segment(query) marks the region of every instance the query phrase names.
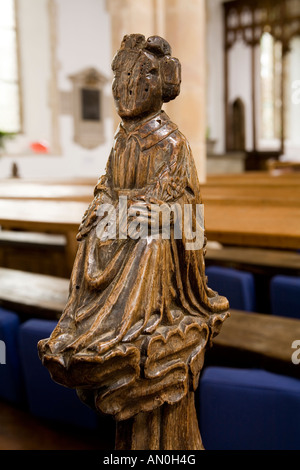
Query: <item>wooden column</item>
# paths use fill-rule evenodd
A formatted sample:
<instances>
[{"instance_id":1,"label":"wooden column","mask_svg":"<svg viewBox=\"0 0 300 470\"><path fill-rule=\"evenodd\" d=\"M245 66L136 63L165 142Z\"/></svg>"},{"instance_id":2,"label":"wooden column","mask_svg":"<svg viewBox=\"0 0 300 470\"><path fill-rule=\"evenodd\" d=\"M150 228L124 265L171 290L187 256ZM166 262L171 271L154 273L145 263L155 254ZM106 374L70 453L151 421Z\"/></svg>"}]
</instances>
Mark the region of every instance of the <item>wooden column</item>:
<instances>
[{"instance_id":1,"label":"wooden column","mask_svg":"<svg viewBox=\"0 0 300 470\"><path fill-rule=\"evenodd\" d=\"M199 430L194 401L194 392L189 392L180 402L174 405L164 405L151 412L143 412L138 414L133 418L129 420L117 422L116 441L115 445L117 450L142 450L146 449L151 450L204 450Z\"/></svg>"}]
</instances>

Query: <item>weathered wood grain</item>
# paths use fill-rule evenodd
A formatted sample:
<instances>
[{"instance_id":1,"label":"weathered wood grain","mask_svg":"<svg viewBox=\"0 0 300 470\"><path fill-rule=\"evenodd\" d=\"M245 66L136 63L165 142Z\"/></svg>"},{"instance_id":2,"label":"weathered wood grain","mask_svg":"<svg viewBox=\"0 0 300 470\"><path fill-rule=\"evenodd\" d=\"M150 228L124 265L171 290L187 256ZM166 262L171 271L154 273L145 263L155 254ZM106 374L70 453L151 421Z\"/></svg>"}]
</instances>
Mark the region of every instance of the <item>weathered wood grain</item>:
<instances>
[{"instance_id":1,"label":"weathered wood grain","mask_svg":"<svg viewBox=\"0 0 300 470\"><path fill-rule=\"evenodd\" d=\"M50 337L40 341L38 346L40 357L55 381L65 386L75 388L81 400L98 412L113 416L117 422L116 449L192 450L203 449L195 408L194 397L207 348L218 334L223 323L229 315L227 299L210 289L206 282L204 257L206 241L202 217L196 217L196 209L202 203L198 178L190 146L176 124L161 110L163 103L176 98L180 91L181 69L179 60L172 57L169 43L157 35L147 39L139 33L125 36L112 64L114 75L112 87L116 108L121 119L107 164L106 171L95 187L94 198L83 216L77 236L78 247L70 283L70 296L57 325ZM170 210L176 204L177 209L167 221L163 216L157 218L155 224L149 214L153 207ZM196 227L197 244L187 244L191 239L188 228ZM180 219L187 205L194 209L193 215ZM121 204L125 197L126 213L124 221ZM141 230L134 232L137 221Z\"/></svg>"}]
</instances>

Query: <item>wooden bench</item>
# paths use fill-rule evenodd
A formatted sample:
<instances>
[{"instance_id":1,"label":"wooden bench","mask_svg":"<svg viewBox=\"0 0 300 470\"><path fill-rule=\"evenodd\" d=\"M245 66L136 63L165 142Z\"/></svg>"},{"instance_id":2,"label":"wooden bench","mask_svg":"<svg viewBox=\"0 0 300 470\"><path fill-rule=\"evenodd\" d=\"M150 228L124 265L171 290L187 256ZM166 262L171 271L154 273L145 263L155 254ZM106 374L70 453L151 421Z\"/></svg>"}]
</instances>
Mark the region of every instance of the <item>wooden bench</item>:
<instances>
[{"instance_id":1,"label":"wooden bench","mask_svg":"<svg viewBox=\"0 0 300 470\"><path fill-rule=\"evenodd\" d=\"M259 171L261 172L246 172L242 173L230 174L208 175L205 185L216 185L220 186L237 185L244 186L248 185L255 186L259 185L272 186L299 186L299 180L300 176L299 172L284 174L278 174L274 175L267 172Z\"/></svg>"},{"instance_id":2,"label":"wooden bench","mask_svg":"<svg viewBox=\"0 0 300 470\"><path fill-rule=\"evenodd\" d=\"M264 367L282 374L300 377L300 365L293 364L291 359L293 351L292 344L295 339L300 339L300 320L253 313L247 313L231 310L231 317L224 322L220 333L213 341L213 348L207 352L207 364L220 364L238 366ZM67 302L69 287L69 280L51 276L41 275L13 270L0 268L0 305L16 312L24 319L32 317L58 320Z\"/></svg>"},{"instance_id":3,"label":"wooden bench","mask_svg":"<svg viewBox=\"0 0 300 470\"><path fill-rule=\"evenodd\" d=\"M295 250L300 249L300 195L299 191L300 183L299 175L283 175L276 177L264 172L254 173L249 172L241 175L227 175L209 176L202 190L204 206L205 224L207 235L209 241L217 241L225 245L272 248L276 249ZM45 184L48 197L41 200L23 199L0 199L0 224L6 229L14 229L65 235L67 242L67 261L69 272L71 271L77 247L76 238L76 233L88 204L87 202L55 199L55 189L59 189L62 198L62 184L49 179ZM69 196L65 193L65 197L71 197L71 193L79 197L79 193L75 189L84 187L88 197L92 197L92 190L91 181L79 181L77 187L73 179L65 186L63 191L70 191ZM27 180L19 184L23 189L18 191L25 193L32 183ZM11 184L5 183L8 188Z\"/></svg>"},{"instance_id":4,"label":"wooden bench","mask_svg":"<svg viewBox=\"0 0 300 470\"><path fill-rule=\"evenodd\" d=\"M237 175L221 175L209 176L201 191L204 205L205 224L208 240L217 241L224 245L271 248L275 249L294 250L300 249L300 173L276 176L263 172L254 173L248 172Z\"/></svg>"},{"instance_id":5,"label":"wooden bench","mask_svg":"<svg viewBox=\"0 0 300 470\"><path fill-rule=\"evenodd\" d=\"M0 306L16 312L20 315L23 320L32 317L51 319L58 319L60 316L66 304L68 296L69 283L68 279L45 275L32 273L4 268L0 268Z\"/></svg>"},{"instance_id":6,"label":"wooden bench","mask_svg":"<svg viewBox=\"0 0 300 470\"><path fill-rule=\"evenodd\" d=\"M299 186L272 186L263 184L254 186L250 185L241 186L241 185L220 186L207 185L203 185L201 192L204 203L211 201L216 201L241 205L241 204L254 203L258 206L262 205L289 206L300 206L300 180L299 182Z\"/></svg>"},{"instance_id":7,"label":"wooden bench","mask_svg":"<svg viewBox=\"0 0 300 470\"><path fill-rule=\"evenodd\" d=\"M66 238L62 235L17 231L0 230L0 266L13 269L20 269L25 271L58 276L63 277L68 277L70 273L64 261L66 254Z\"/></svg>"},{"instance_id":8,"label":"wooden bench","mask_svg":"<svg viewBox=\"0 0 300 470\"><path fill-rule=\"evenodd\" d=\"M270 284L271 280L276 274L297 276L300 275L300 252L292 251L268 249L269 248L258 248L231 246L223 246L216 243L208 242L206 252L206 266L219 266L231 268L252 273L254 277L256 297L256 311L263 313L271 313Z\"/></svg>"},{"instance_id":9,"label":"wooden bench","mask_svg":"<svg viewBox=\"0 0 300 470\"><path fill-rule=\"evenodd\" d=\"M300 320L291 318L273 316L254 313L248 313L236 311L231 311L231 317L226 320L223 325L220 334L213 341L213 348L208 352L206 364L215 364L236 367L246 367L263 368L284 375L289 375L300 378L300 364L294 364L292 360L292 355L295 350L292 347L293 342L300 339Z\"/></svg>"},{"instance_id":10,"label":"wooden bench","mask_svg":"<svg viewBox=\"0 0 300 470\"><path fill-rule=\"evenodd\" d=\"M208 177L207 182L203 184L201 190L204 201L226 201L232 204L241 204L254 203L258 206L263 205L292 206L290 205L300 206L300 173L295 175L281 176L276 177L269 174L270 173L245 173L238 175L230 175L212 176Z\"/></svg>"},{"instance_id":11,"label":"wooden bench","mask_svg":"<svg viewBox=\"0 0 300 470\"><path fill-rule=\"evenodd\" d=\"M208 240L213 241L217 241L221 244L254 247L260 247L290 250L298 250L300 247L300 206L285 206L281 207L266 204L258 206L255 202L231 204L231 201L217 201L206 200L204 203L204 212L206 232Z\"/></svg>"},{"instance_id":12,"label":"wooden bench","mask_svg":"<svg viewBox=\"0 0 300 470\"><path fill-rule=\"evenodd\" d=\"M76 232L84 212L93 198L95 181L90 179L54 180L26 180L20 178L1 180L0 189L1 219L0 224L4 230L0 234L0 266L15 269L22 269L27 271L66 277L70 276L76 251ZM75 224L72 216L74 203L81 204ZM68 224L70 217L72 224Z\"/></svg>"},{"instance_id":13,"label":"wooden bench","mask_svg":"<svg viewBox=\"0 0 300 470\"><path fill-rule=\"evenodd\" d=\"M67 178L63 177L47 178L4 178L0 179L0 185L10 185L14 184L21 185L35 184L40 185L56 185L87 186L94 188L98 180L98 176L92 178L86 177Z\"/></svg>"},{"instance_id":14,"label":"wooden bench","mask_svg":"<svg viewBox=\"0 0 300 470\"><path fill-rule=\"evenodd\" d=\"M89 203L93 200L94 186L85 184L49 184L28 182L19 184L17 181L4 184L0 184L0 199L40 200L79 201Z\"/></svg>"},{"instance_id":15,"label":"wooden bench","mask_svg":"<svg viewBox=\"0 0 300 470\"><path fill-rule=\"evenodd\" d=\"M271 174L276 175L284 174L288 173L299 172L300 170L300 162L298 161L287 161L283 162L275 160L271 160L267 162L267 169Z\"/></svg>"},{"instance_id":16,"label":"wooden bench","mask_svg":"<svg viewBox=\"0 0 300 470\"><path fill-rule=\"evenodd\" d=\"M35 200L22 200L0 199L0 226L5 230L11 230L27 232L34 232L44 234L63 235L66 239L66 255L64 259L59 262L66 265L67 272L70 273L72 269L77 248L76 235L83 216L88 206L86 202L71 201Z\"/></svg>"},{"instance_id":17,"label":"wooden bench","mask_svg":"<svg viewBox=\"0 0 300 470\"><path fill-rule=\"evenodd\" d=\"M300 275L300 252L292 251L278 250L258 248L224 246L208 242L206 253L206 264L216 264L239 269L241 268L261 273L281 274Z\"/></svg>"},{"instance_id":18,"label":"wooden bench","mask_svg":"<svg viewBox=\"0 0 300 470\"><path fill-rule=\"evenodd\" d=\"M291 358L293 352L292 344L295 339L300 339L300 320L250 313L231 311L231 316L224 324L219 335L213 340L214 346L209 352L207 364L219 364L246 367L248 365L252 367L262 367L282 374L300 377L300 365L293 364ZM59 318L67 302L69 284L68 280L54 277L11 270L1 268L0 273L0 302L2 306L17 312L24 318L34 317L54 319Z\"/></svg>"}]
</instances>

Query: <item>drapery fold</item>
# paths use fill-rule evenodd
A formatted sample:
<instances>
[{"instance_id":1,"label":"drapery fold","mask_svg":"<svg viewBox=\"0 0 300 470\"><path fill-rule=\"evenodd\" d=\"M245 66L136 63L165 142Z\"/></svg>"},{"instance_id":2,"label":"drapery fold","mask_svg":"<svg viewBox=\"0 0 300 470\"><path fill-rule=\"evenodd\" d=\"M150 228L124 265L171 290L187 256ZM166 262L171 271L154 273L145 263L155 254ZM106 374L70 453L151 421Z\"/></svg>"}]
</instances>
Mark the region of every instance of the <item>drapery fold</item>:
<instances>
[{"instance_id":1,"label":"drapery fold","mask_svg":"<svg viewBox=\"0 0 300 470\"><path fill-rule=\"evenodd\" d=\"M109 239L100 239L97 229L100 223L99 208L103 203L110 204L118 218L120 196L125 196L129 207L135 204L176 206L183 215L185 204L193 208L202 203L199 184L190 148L186 140L163 111L132 130L121 124L116 134L114 146L108 161L105 175L101 177L95 189L94 199L84 215L78 234L79 245L70 282L70 293L68 302L51 337L39 342L39 352L54 379L60 383L77 388L96 387L95 376L98 381L97 404L101 409L99 389L103 390L103 407L107 402L105 397L115 391L120 402L113 413L123 417L131 414L120 393L126 385L135 388L144 375L145 358L150 361L149 337L192 334L196 343L201 338L201 347L197 349L200 358L209 339L218 333L220 326L228 315L228 301L209 288L206 283L204 258L205 246L192 250L186 250L187 234L182 223L182 238L175 237L174 221L172 217L169 238L163 238L161 227L155 238L151 232L143 238ZM180 371L180 380L188 381L188 369L195 354L182 353L181 366L171 363L170 353L160 361L166 364L166 379L172 388L176 382L170 370ZM108 377L104 365L112 359L124 367L126 356L130 379L120 381L119 373ZM175 401L180 398L173 389L171 395ZM81 398L90 400L87 392L81 392ZM190 332L189 322L197 326ZM145 403L149 403L145 387ZM194 210L193 223L197 223ZM182 385L182 394L187 389Z\"/></svg>"}]
</instances>

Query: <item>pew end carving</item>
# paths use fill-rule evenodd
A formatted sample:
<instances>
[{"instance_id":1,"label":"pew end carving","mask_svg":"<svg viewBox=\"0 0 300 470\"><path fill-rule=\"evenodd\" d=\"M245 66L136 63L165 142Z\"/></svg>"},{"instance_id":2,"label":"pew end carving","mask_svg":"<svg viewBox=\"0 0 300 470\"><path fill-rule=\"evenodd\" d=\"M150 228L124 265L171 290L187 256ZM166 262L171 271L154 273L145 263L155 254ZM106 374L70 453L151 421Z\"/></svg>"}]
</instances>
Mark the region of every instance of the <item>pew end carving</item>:
<instances>
[{"instance_id":1,"label":"pew end carving","mask_svg":"<svg viewBox=\"0 0 300 470\"><path fill-rule=\"evenodd\" d=\"M106 173L99 179L94 192L94 199L85 213L77 235L78 249L71 277L69 299L57 325L50 337L39 342L38 347L40 357L55 382L77 389L79 398L98 412L112 415L117 422L116 449L185 450L203 449L195 408L194 397L204 360L205 352L229 315L228 300L208 287L205 272L205 249L206 241L199 183L190 146L178 128L162 109L162 104L176 98L180 91L181 71L179 59L172 57L170 44L161 37L155 36L146 39L141 33L125 36L112 64L114 75L112 89L117 111L121 119L107 164Z\"/></svg>"}]
</instances>

